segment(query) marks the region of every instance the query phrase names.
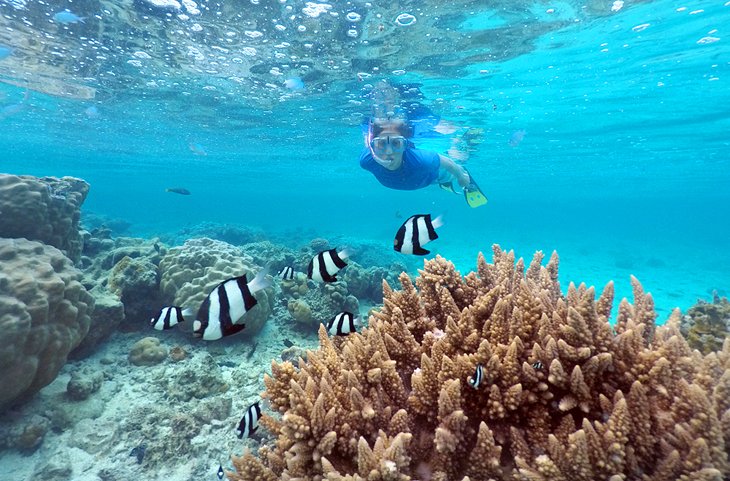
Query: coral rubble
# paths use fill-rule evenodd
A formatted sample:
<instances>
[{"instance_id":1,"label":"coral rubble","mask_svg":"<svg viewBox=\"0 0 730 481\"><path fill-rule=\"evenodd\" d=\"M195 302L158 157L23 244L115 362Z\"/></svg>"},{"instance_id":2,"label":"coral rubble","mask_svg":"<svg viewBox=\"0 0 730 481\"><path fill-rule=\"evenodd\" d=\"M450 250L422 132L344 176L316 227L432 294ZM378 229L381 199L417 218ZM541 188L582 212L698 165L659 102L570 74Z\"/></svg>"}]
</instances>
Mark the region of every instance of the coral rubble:
<instances>
[{"instance_id":1,"label":"coral rubble","mask_svg":"<svg viewBox=\"0 0 730 481\"><path fill-rule=\"evenodd\" d=\"M399 292L384 283L384 307L371 316L369 327L360 333L332 340L320 326L320 348L298 363L272 363L272 376L265 376L265 395L281 417L263 416L260 423L276 436L275 443L260 447L257 457L249 452L233 459L236 472L227 473L231 480L353 480L526 480L721 480L729 477L728 448L730 444L730 340L721 352L703 356L690 348L678 330L678 312L664 326L656 327L653 300L633 277L634 305L620 301L614 328L608 322L613 303L613 283L609 283L597 299L593 287L570 285L565 296L559 288L557 254L544 266L539 251L528 265L495 245L492 265L480 255L476 271L462 277L451 263L439 257L426 263L415 283L403 273ZM476 390L468 382L479 363L484 367L484 378Z\"/></svg>"}]
</instances>

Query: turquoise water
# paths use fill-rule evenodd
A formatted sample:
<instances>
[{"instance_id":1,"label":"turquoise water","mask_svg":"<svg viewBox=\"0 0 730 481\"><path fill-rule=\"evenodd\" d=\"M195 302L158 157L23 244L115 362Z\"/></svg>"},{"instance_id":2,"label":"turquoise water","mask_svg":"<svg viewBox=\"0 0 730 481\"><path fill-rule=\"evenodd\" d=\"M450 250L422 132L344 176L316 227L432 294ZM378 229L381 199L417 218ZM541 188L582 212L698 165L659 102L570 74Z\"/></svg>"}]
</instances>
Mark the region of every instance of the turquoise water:
<instances>
[{"instance_id":1,"label":"turquoise water","mask_svg":"<svg viewBox=\"0 0 730 481\"><path fill-rule=\"evenodd\" d=\"M630 296L629 275L634 274L654 296L662 321L674 306L685 309L715 289L727 293L730 276L730 170L728 166L730 119L730 49L727 38L730 4L722 1L584 2L471 2L369 3L358 1L315 4L287 1L208 2L164 9L148 1L108 2L87 0L71 2L0 1L0 122L1 170L6 173L82 177L93 186L83 210L132 223L127 235L154 236L177 231L205 221L257 227L303 246L313 237L330 237L347 242L372 241L388 247L404 216L419 213L445 214L446 222L431 250L454 261L463 272L471 269L478 251L489 253L494 242L528 259L536 249L561 255L561 282L585 282L600 288L613 278L619 297ZM395 83L421 83L422 103L458 126L484 129L484 139L465 164L491 200L487 206L469 210L462 198L431 188L415 192L389 191L356 164L362 142L359 124L370 109L367 91L383 78ZM51 17L66 7L85 21L63 25ZM413 26L395 26L394 19L404 11L417 17ZM288 90L285 79L301 77L304 90ZM185 187L192 195L182 196L165 192L167 187ZM515 148L508 141L518 129L527 133ZM207 155L193 153L189 144L198 143Z\"/></svg>"}]
</instances>

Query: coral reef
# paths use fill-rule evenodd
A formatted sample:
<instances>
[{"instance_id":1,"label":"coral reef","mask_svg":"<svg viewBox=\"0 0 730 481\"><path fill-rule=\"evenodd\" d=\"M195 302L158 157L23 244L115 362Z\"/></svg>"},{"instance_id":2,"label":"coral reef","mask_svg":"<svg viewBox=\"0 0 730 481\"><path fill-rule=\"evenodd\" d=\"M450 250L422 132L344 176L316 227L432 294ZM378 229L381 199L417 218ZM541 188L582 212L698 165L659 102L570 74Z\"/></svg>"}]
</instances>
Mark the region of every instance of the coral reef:
<instances>
[{"instance_id":1,"label":"coral reef","mask_svg":"<svg viewBox=\"0 0 730 481\"><path fill-rule=\"evenodd\" d=\"M188 353L186 349L182 346L176 345L171 348L169 353L170 357L173 362L178 362L182 361L188 357Z\"/></svg>"},{"instance_id":2,"label":"coral reef","mask_svg":"<svg viewBox=\"0 0 730 481\"><path fill-rule=\"evenodd\" d=\"M495 246L492 265L479 255L477 271L461 277L452 264L439 257L426 262L415 283L405 274L400 274L401 291L395 291L384 282L384 307L372 315L367 329L343 338L329 338L322 326L319 331L320 347L295 367L291 362L272 363L272 376L265 376L266 396L281 418L264 415L259 423L277 437L274 443L232 459L237 472L227 472L230 480L330 480L429 480L433 481L500 480L721 480L730 477L727 455L730 444L730 340L722 351L704 357L690 348L678 330L678 312L663 326L656 328L653 300L633 277L634 305L623 299L619 305L614 330L608 322L613 303L613 283L609 283L597 299L593 287L570 285L564 296L558 284L558 259L556 254L542 267L543 254L538 251L527 268L523 260ZM480 363L484 367L482 383L475 389L468 383Z\"/></svg>"},{"instance_id":3,"label":"coral reef","mask_svg":"<svg viewBox=\"0 0 730 481\"><path fill-rule=\"evenodd\" d=\"M81 370L73 372L67 386L67 394L69 398L78 401L87 399L92 394L96 392L100 389L103 379L103 375L101 372L88 370Z\"/></svg>"},{"instance_id":4,"label":"coral reef","mask_svg":"<svg viewBox=\"0 0 730 481\"><path fill-rule=\"evenodd\" d=\"M207 443L201 443L198 436L209 428L213 420L218 424L230 415L232 402L230 397L217 397L212 399L197 400L193 403L181 405L179 411L171 413L169 407L158 404L149 404L133 409L121 424L120 431L135 434L132 438L134 445L143 444L147 447L144 458L144 465L148 470L160 465L170 465L170 460L191 459L205 459Z\"/></svg>"},{"instance_id":5,"label":"coral reef","mask_svg":"<svg viewBox=\"0 0 730 481\"><path fill-rule=\"evenodd\" d=\"M24 238L37 241L56 247L75 263L80 259L82 243L79 231L80 207L88 194L89 184L80 179L69 177L64 178L23 176L0 174L0 238Z\"/></svg>"},{"instance_id":6,"label":"coral reef","mask_svg":"<svg viewBox=\"0 0 730 481\"><path fill-rule=\"evenodd\" d=\"M388 267L374 266L369 268L365 268L356 262L350 262L347 269L344 272L343 280L346 282L348 291L357 298L361 300L366 299L378 303L382 302L382 284L383 280L393 284L397 279L397 275L406 270L406 265L395 263Z\"/></svg>"},{"instance_id":7,"label":"coral reef","mask_svg":"<svg viewBox=\"0 0 730 481\"><path fill-rule=\"evenodd\" d=\"M264 231L253 227L209 222L205 222L194 226L180 230L177 234L164 236L163 240L173 245L182 243L191 238L207 238L216 240L233 245L239 245L264 241L267 237Z\"/></svg>"},{"instance_id":8,"label":"coral reef","mask_svg":"<svg viewBox=\"0 0 730 481\"><path fill-rule=\"evenodd\" d=\"M216 285L225 280L246 273L250 281L262 268L255 265L250 257L243 254L241 250L227 243L206 238L187 240L183 246L170 249L160 262L160 288L164 301L168 304L193 308L196 311L207 295ZM273 289L269 288L254 293L259 304L245 314L246 334L254 334L261 329L272 312L273 306Z\"/></svg>"},{"instance_id":9,"label":"coral reef","mask_svg":"<svg viewBox=\"0 0 730 481\"><path fill-rule=\"evenodd\" d=\"M94 297L103 312L94 315L92 321L92 337L85 339L78 351L73 353L74 357L80 358L89 354L120 325L125 330L134 330L142 327L147 328L147 323L161 303L159 288L158 265L167 249L157 241L125 237L112 239L107 232L84 233L84 249L80 264L83 268L83 283Z\"/></svg>"},{"instance_id":10,"label":"coral reef","mask_svg":"<svg viewBox=\"0 0 730 481\"><path fill-rule=\"evenodd\" d=\"M161 363L168 355L166 348L160 344L160 340L155 337L145 337L136 342L132 347L128 356L130 363L137 366L149 366Z\"/></svg>"},{"instance_id":11,"label":"coral reef","mask_svg":"<svg viewBox=\"0 0 730 481\"><path fill-rule=\"evenodd\" d=\"M315 326L321 322L314 318L309 304L302 300L298 299L290 299L287 304L287 310L295 321L300 324L307 326L311 325Z\"/></svg>"},{"instance_id":12,"label":"coral reef","mask_svg":"<svg viewBox=\"0 0 730 481\"><path fill-rule=\"evenodd\" d=\"M42 443L48 431L52 428L51 422L45 417L35 414L26 418L20 419L16 425L10 426L4 425L0 426L0 449L16 449L26 454L35 451Z\"/></svg>"},{"instance_id":13,"label":"coral reef","mask_svg":"<svg viewBox=\"0 0 730 481\"><path fill-rule=\"evenodd\" d=\"M124 307L124 317L129 323L144 324L150 319L151 307L158 304L157 297L159 282L157 268L155 264L144 258L132 258L124 255L114 266L109 274L107 287L110 292L118 296Z\"/></svg>"},{"instance_id":14,"label":"coral reef","mask_svg":"<svg viewBox=\"0 0 730 481\"><path fill-rule=\"evenodd\" d=\"M348 311L355 313L359 313L359 300L348 292L347 285L343 280L333 283L322 283L314 285L303 294L299 294L293 299L289 299L286 306L292 318L306 329L316 327L322 322L326 322L339 312ZM282 281L283 284L290 281ZM283 292L286 287L282 287Z\"/></svg>"},{"instance_id":15,"label":"coral reef","mask_svg":"<svg viewBox=\"0 0 730 481\"><path fill-rule=\"evenodd\" d=\"M94 298L94 308L89 331L79 344L69 355L69 359L80 359L88 356L92 354L100 343L105 340L114 332L124 319L124 306L120 300L116 295L110 293L104 289L97 288L89 291Z\"/></svg>"},{"instance_id":16,"label":"coral reef","mask_svg":"<svg viewBox=\"0 0 730 481\"><path fill-rule=\"evenodd\" d=\"M229 387L223 379L221 369L210 354L206 354L201 357L197 357L184 365L181 369L177 369L173 374L166 376L162 382L164 391L169 399L176 401L189 401L193 399L202 399L226 392Z\"/></svg>"},{"instance_id":17,"label":"coral reef","mask_svg":"<svg viewBox=\"0 0 730 481\"><path fill-rule=\"evenodd\" d=\"M282 245L267 240L265 241L247 243L240 246L242 251L253 258L255 263L260 265L271 264L272 274L279 272L285 265L294 266L296 262L296 254L291 250Z\"/></svg>"},{"instance_id":18,"label":"coral reef","mask_svg":"<svg viewBox=\"0 0 730 481\"><path fill-rule=\"evenodd\" d=\"M73 266L70 260L57 248L24 239L0 239L0 347L0 385L4 386L0 394L0 412L13 404L27 399L43 387L53 381L64 364L70 351L76 347L87 333L90 325L89 313L93 310L94 300L79 281L81 275Z\"/></svg>"},{"instance_id":19,"label":"coral reef","mask_svg":"<svg viewBox=\"0 0 730 481\"><path fill-rule=\"evenodd\" d=\"M694 306L690 307L682 319L681 328L682 334L686 337L690 347L697 349L704 354L721 350L725 340L730 336L730 301L725 297L720 297L715 291L712 302L699 300Z\"/></svg>"}]
</instances>

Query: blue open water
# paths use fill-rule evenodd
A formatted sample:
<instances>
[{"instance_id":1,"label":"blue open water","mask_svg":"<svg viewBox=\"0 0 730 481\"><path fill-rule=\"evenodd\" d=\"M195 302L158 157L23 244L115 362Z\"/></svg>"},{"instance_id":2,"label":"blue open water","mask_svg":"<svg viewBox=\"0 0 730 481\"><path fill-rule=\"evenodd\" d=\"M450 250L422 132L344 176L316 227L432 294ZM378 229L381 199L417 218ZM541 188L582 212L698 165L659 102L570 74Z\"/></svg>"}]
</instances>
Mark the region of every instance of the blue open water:
<instances>
[{"instance_id":1,"label":"blue open water","mask_svg":"<svg viewBox=\"0 0 730 481\"><path fill-rule=\"evenodd\" d=\"M584 282L601 288L613 278L619 297L630 296L629 276L633 273L654 296L662 322L674 306L686 309L699 298L730 291L730 36L730 2L716 1L466 2L351 2L310 3L289 0L183 3L140 0L119 3L94 0L43 2L3 1L0 7L0 172L81 177L93 186L83 210L132 223L128 235L153 236L176 231L203 222L234 223L290 236L293 244L305 244L314 236L389 244L404 217L416 213L444 214L446 220L432 251L453 260L463 272L472 269L478 251L488 254L494 242L528 259L536 249L561 255L561 282ZM369 90L379 80L420 84L421 103L459 127L483 128L484 138L465 164L491 200L487 206L471 210L462 199L433 188L415 192L396 192L383 187L356 163L362 144L360 124L370 110ZM63 23L52 17L67 8L84 22ZM414 15L416 23L401 27L394 21L401 12ZM189 197L166 193L167 187L183 187L193 192ZM284 81L298 76L305 89L289 90ZM514 132L526 131L518 146L509 145ZM193 153L189 144L198 144L207 155Z\"/></svg>"}]
</instances>

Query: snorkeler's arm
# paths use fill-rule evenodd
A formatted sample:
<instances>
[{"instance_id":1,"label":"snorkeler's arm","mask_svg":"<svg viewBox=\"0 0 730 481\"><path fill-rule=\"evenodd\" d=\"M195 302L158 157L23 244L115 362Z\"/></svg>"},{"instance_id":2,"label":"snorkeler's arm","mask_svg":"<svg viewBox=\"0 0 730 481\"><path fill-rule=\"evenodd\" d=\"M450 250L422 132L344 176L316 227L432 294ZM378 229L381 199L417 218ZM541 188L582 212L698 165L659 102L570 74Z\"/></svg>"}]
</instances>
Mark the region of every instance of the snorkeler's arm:
<instances>
[{"instance_id":1,"label":"snorkeler's arm","mask_svg":"<svg viewBox=\"0 0 730 481\"><path fill-rule=\"evenodd\" d=\"M440 167L446 170L453 175L461 187L464 187L468 185L470 181L469 175L466 170L457 164L451 159L443 155L439 154L440 163Z\"/></svg>"}]
</instances>

